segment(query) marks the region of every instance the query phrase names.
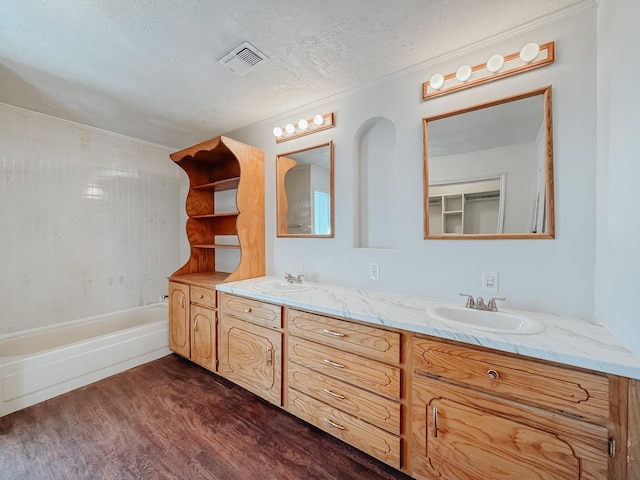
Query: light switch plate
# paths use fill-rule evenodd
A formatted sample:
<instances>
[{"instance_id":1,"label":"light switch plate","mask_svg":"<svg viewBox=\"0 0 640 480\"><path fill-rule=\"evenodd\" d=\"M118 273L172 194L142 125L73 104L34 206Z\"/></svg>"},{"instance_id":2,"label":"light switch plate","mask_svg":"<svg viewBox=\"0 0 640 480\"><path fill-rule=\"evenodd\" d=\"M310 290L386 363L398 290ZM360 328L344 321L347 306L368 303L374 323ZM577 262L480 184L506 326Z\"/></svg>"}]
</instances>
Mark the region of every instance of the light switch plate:
<instances>
[{"instance_id":1,"label":"light switch plate","mask_svg":"<svg viewBox=\"0 0 640 480\"><path fill-rule=\"evenodd\" d=\"M482 283L481 288L483 292L497 293L499 285L499 276L498 272L494 272L482 271Z\"/></svg>"}]
</instances>

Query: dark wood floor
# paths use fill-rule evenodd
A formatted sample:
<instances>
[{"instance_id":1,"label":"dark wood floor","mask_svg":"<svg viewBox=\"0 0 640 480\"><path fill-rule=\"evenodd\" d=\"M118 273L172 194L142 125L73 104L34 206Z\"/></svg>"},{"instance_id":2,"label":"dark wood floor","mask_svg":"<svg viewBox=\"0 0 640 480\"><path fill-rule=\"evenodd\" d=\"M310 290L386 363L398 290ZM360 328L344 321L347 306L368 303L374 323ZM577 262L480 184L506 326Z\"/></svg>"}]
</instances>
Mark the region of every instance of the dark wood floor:
<instances>
[{"instance_id":1,"label":"dark wood floor","mask_svg":"<svg viewBox=\"0 0 640 480\"><path fill-rule=\"evenodd\" d=\"M240 480L277 479L334 479L339 480L408 479L408 477L290 415L229 382L198 367L174 354L7 416L0 418L0 478L13 480L130 479L236 479Z\"/></svg>"}]
</instances>

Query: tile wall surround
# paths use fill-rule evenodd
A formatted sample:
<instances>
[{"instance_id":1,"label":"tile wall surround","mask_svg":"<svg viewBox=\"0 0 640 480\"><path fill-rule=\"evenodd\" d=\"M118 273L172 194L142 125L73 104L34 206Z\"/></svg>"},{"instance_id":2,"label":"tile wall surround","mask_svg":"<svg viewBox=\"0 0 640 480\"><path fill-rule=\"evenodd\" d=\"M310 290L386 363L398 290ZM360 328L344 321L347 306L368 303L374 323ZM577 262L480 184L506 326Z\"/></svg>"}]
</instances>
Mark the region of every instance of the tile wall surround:
<instances>
[{"instance_id":1,"label":"tile wall surround","mask_svg":"<svg viewBox=\"0 0 640 480\"><path fill-rule=\"evenodd\" d=\"M166 277L179 267L179 221L181 172L168 157L172 149L6 105L0 103L0 206L2 213L0 232L2 312L0 316L0 335L157 302L160 295L166 294Z\"/></svg>"}]
</instances>

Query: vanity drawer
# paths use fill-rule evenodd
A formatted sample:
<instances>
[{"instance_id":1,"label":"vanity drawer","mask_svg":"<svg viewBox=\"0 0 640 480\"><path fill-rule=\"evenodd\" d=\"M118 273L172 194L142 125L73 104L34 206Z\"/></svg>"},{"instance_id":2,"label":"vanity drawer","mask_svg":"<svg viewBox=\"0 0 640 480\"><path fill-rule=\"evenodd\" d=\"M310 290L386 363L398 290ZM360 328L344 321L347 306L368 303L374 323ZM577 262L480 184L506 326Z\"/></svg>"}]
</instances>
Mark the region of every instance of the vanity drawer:
<instances>
[{"instance_id":1,"label":"vanity drawer","mask_svg":"<svg viewBox=\"0 0 640 480\"><path fill-rule=\"evenodd\" d=\"M282 314L281 316L282 307L280 306L240 297L225 293L221 293L221 310L224 315L228 315L234 318L245 320L272 328L278 329L282 328Z\"/></svg>"},{"instance_id":2,"label":"vanity drawer","mask_svg":"<svg viewBox=\"0 0 640 480\"><path fill-rule=\"evenodd\" d=\"M379 360L392 363L400 363L400 333L381 329L315 314L289 309L288 316L288 329L291 334L299 336Z\"/></svg>"},{"instance_id":3,"label":"vanity drawer","mask_svg":"<svg viewBox=\"0 0 640 480\"><path fill-rule=\"evenodd\" d=\"M321 373L382 395L395 399L400 399L400 368L377 362L327 346L294 337L289 337L289 342L288 352L290 361L309 368Z\"/></svg>"},{"instance_id":4,"label":"vanity drawer","mask_svg":"<svg viewBox=\"0 0 640 480\"><path fill-rule=\"evenodd\" d=\"M379 396L359 388L296 364L290 363L288 371L289 387L330 405L396 435L400 435L400 403Z\"/></svg>"},{"instance_id":5,"label":"vanity drawer","mask_svg":"<svg viewBox=\"0 0 640 480\"><path fill-rule=\"evenodd\" d=\"M413 366L414 370L470 385L501 395L546 408L552 408L602 423L610 418L609 399L610 387L608 377L522 358L446 343L436 342L422 337L414 337L413 346Z\"/></svg>"},{"instance_id":6,"label":"vanity drawer","mask_svg":"<svg viewBox=\"0 0 640 480\"><path fill-rule=\"evenodd\" d=\"M190 289L190 302L196 304L204 306L211 308L216 308L216 289L210 289L192 285Z\"/></svg>"},{"instance_id":7,"label":"vanity drawer","mask_svg":"<svg viewBox=\"0 0 640 480\"><path fill-rule=\"evenodd\" d=\"M293 414L323 430L339 438L345 442L386 463L396 468L400 468L400 438L359 419L294 390L289 389L289 411Z\"/></svg>"}]
</instances>

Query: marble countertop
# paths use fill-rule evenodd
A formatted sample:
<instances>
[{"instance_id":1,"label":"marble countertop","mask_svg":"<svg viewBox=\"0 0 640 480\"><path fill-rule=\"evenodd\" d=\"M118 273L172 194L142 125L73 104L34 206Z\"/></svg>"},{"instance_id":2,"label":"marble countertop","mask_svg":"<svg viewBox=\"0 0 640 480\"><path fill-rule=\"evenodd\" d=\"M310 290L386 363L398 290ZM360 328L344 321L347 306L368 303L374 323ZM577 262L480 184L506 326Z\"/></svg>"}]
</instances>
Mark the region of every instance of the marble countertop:
<instances>
[{"instance_id":1,"label":"marble countertop","mask_svg":"<svg viewBox=\"0 0 640 480\"><path fill-rule=\"evenodd\" d=\"M216 286L218 290L251 298L326 314L424 334L564 364L617 375L640 379L640 358L625 348L608 329L595 321L582 320L566 316L504 309L504 311L516 313L530 317L544 325L544 331L534 334L509 334L481 330L439 320L429 315L427 310L437 304L454 305L450 302L427 298L306 282L311 288L303 291L293 292L266 291L259 288L261 283L282 280L274 277L260 277L252 279L220 284Z\"/></svg>"}]
</instances>

